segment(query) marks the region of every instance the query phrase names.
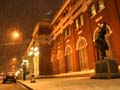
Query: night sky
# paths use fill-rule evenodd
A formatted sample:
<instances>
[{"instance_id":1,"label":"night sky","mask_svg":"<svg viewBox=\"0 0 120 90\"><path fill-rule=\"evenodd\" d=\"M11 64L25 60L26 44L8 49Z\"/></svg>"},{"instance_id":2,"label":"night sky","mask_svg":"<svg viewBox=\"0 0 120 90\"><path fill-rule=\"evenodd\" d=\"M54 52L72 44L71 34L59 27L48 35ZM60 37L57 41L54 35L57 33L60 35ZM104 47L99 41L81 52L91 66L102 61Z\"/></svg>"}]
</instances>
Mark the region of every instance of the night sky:
<instances>
[{"instance_id":1,"label":"night sky","mask_svg":"<svg viewBox=\"0 0 120 90\"><path fill-rule=\"evenodd\" d=\"M18 59L22 55L25 48L26 47L22 44L14 44L16 45L9 44L12 42L11 37L11 33L14 29L15 27L21 33L24 40L30 41L32 36L32 33L37 22L42 18L49 18L51 20L54 15L60 7L63 1L64 0L0 0L0 72L4 70L8 70L9 67L10 69L10 62L12 57L17 57ZM21 61L19 60L18 60L19 62Z\"/></svg>"}]
</instances>

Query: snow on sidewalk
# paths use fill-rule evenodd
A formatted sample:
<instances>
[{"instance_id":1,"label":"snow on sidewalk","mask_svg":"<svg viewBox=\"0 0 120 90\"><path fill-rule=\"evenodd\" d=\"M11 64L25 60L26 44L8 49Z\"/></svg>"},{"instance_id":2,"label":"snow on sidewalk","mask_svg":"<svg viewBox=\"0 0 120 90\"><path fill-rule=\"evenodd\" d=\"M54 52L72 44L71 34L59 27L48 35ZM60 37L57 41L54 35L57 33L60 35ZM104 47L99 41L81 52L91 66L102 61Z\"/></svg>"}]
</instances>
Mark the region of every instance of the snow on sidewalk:
<instances>
[{"instance_id":1,"label":"snow on sidewalk","mask_svg":"<svg viewBox=\"0 0 120 90\"><path fill-rule=\"evenodd\" d=\"M36 83L30 83L30 80L23 81L19 81L22 83L28 86L34 90L120 90L120 79L89 79L73 78L49 78L47 79L38 79L37 78Z\"/></svg>"}]
</instances>

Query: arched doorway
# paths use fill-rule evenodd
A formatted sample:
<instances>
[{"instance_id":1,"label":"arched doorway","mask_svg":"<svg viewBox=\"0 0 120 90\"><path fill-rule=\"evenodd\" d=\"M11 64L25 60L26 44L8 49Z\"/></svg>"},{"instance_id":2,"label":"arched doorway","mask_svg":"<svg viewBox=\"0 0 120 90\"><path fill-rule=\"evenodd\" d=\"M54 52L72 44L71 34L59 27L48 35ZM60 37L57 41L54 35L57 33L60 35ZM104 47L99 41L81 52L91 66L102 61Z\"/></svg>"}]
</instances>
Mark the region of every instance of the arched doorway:
<instances>
[{"instance_id":1,"label":"arched doorway","mask_svg":"<svg viewBox=\"0 0 120 90\"><path fill-rule=\"evenodd\" d=\"M71 72L72 70L72 49L70 45L67 45L65 49L65 56L66 68L66 72Z\"/></svg>"},{"instance_id":2,"label":"arched doorway","mask_svg":"<svg viewBox=\"0 0 120 90\"><path fill-rule=\"evenodd\" d=\"M57 54L57 58L58 66L57 64L58 72L59 73L63 72L62 71L62 54L61 50L58 50Z\"/></svg>"},{"instance_id":3,"label":"arched doorway","mask_svg":"<svg viewBox=\"0 0 120 90\"><path fill-rule=\"evenodd\" d=\"M87 48L87 42L85 38L83 37L79 37L79 39L77 41L76 48L77 52L78 56L77 54L78 58L78 63L79 71L88 69L88 61Z\"/></svg>"}]
</instances>

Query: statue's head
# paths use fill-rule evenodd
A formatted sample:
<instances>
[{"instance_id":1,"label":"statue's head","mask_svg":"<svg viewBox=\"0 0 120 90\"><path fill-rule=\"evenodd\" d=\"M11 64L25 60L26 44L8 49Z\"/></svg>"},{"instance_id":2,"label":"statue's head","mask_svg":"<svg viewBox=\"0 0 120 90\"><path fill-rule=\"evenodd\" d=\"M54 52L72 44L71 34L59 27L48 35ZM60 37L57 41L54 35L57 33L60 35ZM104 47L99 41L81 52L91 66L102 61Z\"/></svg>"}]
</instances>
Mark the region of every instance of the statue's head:
<instances>
[{"instance_id":1,"label":"statue's head","mask_svg":"<svg viewBox=\"0 0 120 90\"><path fill-rule=\"evenodd\" d=\"M106 28L107 30L106 23L104 21L102 28L101 29L103 34L105 35L107 31Z\"/></svg>"}]
</instances>

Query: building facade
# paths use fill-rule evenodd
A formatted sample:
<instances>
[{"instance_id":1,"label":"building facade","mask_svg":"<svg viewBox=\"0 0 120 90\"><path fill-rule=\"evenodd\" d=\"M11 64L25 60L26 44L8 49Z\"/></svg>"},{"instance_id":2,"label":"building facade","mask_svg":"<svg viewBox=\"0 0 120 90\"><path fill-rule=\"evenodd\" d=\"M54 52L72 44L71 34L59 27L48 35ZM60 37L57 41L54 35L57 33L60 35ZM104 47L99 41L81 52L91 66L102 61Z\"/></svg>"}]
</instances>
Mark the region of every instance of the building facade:
<instances>
[{"instance_id":1,"label":"building facade","mask_svg":"<svg viewBox=\"0 0 120 90\"><path fill-rule=\"evenodd\" d=\"M38 31L34 30L34 36L36 36L38 41L37 41L39 45L39 50L42 56L39 55L39 75L50 74L56 75L77 72L84 74L93 73L94 71L95 62L99 59L97 51L95 47L95 40L98 32L104 23L108 24L107 25L107 32L105 36L105 40L106 40L109 47L109 50L106 51L107 55L106 59L107 58L113 59L117 61L120 66L120 54L119 52L120 48L119 44L120 44L119 40L120 36L119 34L120 32L120 1L118 0L108 0L110 1L104 0L66 0L65 2L58 12L55 16L50 24L48 24L47 28L45 27L41 29L39 27ZM44 41L43 39L44 36ZM40 41L43 40L42 42Z\"/></svg>"},{"instance_id":2,"label":"building facade","mask_svg":"<svg viewBox=\"0 0 120 90\"><path fill-rule=\"evenodd\" d=\"M111 1L103 0L66 0L66 1L52 21L50 26L54 29L52 29L51 38L51 42L52 46L51 50L52 52L51 56L51 60L53 67L53 74L58 74L75 72L79 72L88 73L95 68L94 65L95 65L95 61L99 59L98 58L97 52L95 46L95 41L97 33L99 30L99 26L102 26L104 22L107 24L107 33L105 37L106 40L109 47L109 49L106 53L108 58L115 59L120 65L120 59L119 54L120 56L119 50L120 48L119 43L120 43L118 38L120 38L119 34L120 32L120 4L119 0L109 0Z\"/></svg>"},{"instance_id":3,"label":"building facade","mask_svg":"<svg viewBox=\"0 0 120 90\"><path fill-rule=\"evenodd\" d=\"M42 21L38 22L34 29L34 31L32 37L33 37L30 44L29 45L28 49L27 50L28 56L29 54L30 66L30 73L32 76L32 74L36 76L34 77L39 77L41 75L50 75L52 71L52 68L50 62L51 51L50 51L51 49L50 38L49 36L51 32L51 29L49 27L49 22L47 21Z\"/></svg>"}]
</instances>

